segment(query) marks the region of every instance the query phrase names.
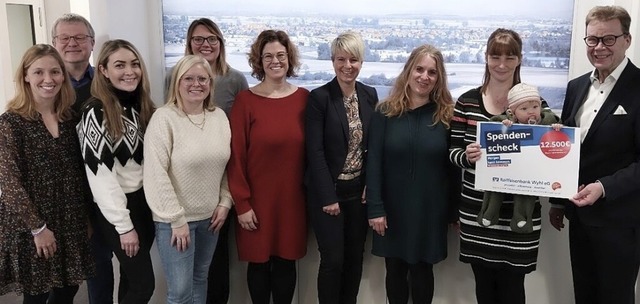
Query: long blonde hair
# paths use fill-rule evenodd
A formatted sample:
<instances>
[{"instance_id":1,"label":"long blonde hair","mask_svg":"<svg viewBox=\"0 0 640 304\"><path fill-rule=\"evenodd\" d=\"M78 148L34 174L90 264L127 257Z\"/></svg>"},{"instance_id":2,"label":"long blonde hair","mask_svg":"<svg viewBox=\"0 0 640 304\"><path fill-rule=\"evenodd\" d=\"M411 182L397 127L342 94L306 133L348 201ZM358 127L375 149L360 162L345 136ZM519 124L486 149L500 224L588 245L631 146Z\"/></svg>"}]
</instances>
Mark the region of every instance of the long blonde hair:
<instances>
[{"instance_id":1,"label":"long blonde hair","mask_svg":"<svg viewBox=\"0 0 640 304\"><path fill-rule=\"evenodd\" d=\"M179 90L180 81L182 77L188 70L197 65L201 65L207 72L210 78L208 85L210 90L209 95L204 99L203 104L204 109L211 111L215 110L216 106L214 99L214 80L213 82L214 75L210 65L207 60L202 57L195 55L186 55L178 61L172 72L168 95L166 103L174 103L179 109L183 110L183 102Z\"/></svg>"},{"instance_id":2,"label":"long blonde hair","mask_svg":"<svg viewBox=\"0 0 640 304\"><path fill-rule=\"evenodd\" d=\"M410 107L410 93L409 81L414 70L424 56L428 56L434 59L438 76L435 86L429 95L429 100L436 103L437 109L434 115L434 124L441 122L449 129L450 121L453 116L453 99L447 87L447 78L444 63L444 59L442 54L438 49L431 45L425 44L414 49L407 60L401 73L399 74L389 95L385 100L377 105L377 110L389 117L399 116L405 113Z\"/></svg>"},{"instance_id":3,"label":"long blonde hair","mask_svg":"<svg viewBox=\"0 0 640 304\"><path fill-rule=\"evenodd\" d=\"M147 125L154 111L154 105L150 96L150 87L145 64L137 49L129 42L125 40L118 39L105 42L98 57L98 68L102 68L106 69L109 61L109 57L120 49L125 49L131 51L139 61L142 73L140 81L136 90L140 91L140 98L139 128L143 133L146 129ZM114 92L114 88L109 79L102 73L96 72L91 87L91 93L92 97L102 103L106 124L106 128L113 141L117 140L123 135L124 129L124 124L121 117L123 111L118 99Z\"/></svg>"},{"instance_id":4,"label":"long blonde hair","mask_svg":"<svg viewBox=\"0 0 640 304\"><path fill-rule=\"evenodd\" d=\"M16 94L7 104L6 109L9 112L15 113L29 120L38 120L40 116L35 107L35 99L30 84L26 81L25 77L30 66L37 60L44 57L49 56L53 57L59 65L64 78L61 88L54 103L54 109L60 121L64 121L72 117L71 110L71 106L75 101L76 96L65 67L64 62L55 48L50 45L44 44L36 44L28 49L23 56L15 74Z\"/></svg>"}]
</instances>

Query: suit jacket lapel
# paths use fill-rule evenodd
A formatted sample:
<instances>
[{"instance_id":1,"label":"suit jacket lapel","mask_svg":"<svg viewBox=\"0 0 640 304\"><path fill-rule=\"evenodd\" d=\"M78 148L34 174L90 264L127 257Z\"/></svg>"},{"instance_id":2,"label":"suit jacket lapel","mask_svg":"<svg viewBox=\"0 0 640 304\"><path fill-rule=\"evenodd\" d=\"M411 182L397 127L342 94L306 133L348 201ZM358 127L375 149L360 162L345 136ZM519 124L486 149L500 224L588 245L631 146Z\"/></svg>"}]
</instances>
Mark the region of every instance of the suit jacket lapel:
<instances>
[{"instance_id":1,"label":"suit jacket lapel","mask_svg":"<svg viewBox=\"0 0 640 304\"><path fill-rule=\"evenodd\" d=\"M596 115L586 136L585 141L589 140L588 139L616 108L620 103L622 99L627 87L633 85L638 85L629 83L629 79L632 77L628 77L631 72L631 67L633 66L630 61L621 74L615 85L609 95Z\"/></svg>"},{"instance_id":2,"label":"suit jacket lapel","mask_svg":"<svg viewBox=\"0 0 640 304\"><path fill-rule=\"evenodd\" d=\"M565 123L569 126L577 126L576 116L577 112L584 103L585 102L591 85L591 81L588 74L584 81L580 86L582 90L576 95L577 100L573 103L568 123Z\"/></svg>"},{"instance_id":3,"label":"suit jacket lapel","mask_svg":"<svg viewBox=\"0 0 640 304\"><path fill-rule=\"evenodd\" d=\"M349 127L348 123L346 110L344 105L343 96L340 87L338 83L337 78L334 78L331 82L330 86L331 90L331 102L336 112L336 114L340 121L343 131L344 137L345 135L345 140L348 140L349 134Z\"/></svg>"}]
</instances>

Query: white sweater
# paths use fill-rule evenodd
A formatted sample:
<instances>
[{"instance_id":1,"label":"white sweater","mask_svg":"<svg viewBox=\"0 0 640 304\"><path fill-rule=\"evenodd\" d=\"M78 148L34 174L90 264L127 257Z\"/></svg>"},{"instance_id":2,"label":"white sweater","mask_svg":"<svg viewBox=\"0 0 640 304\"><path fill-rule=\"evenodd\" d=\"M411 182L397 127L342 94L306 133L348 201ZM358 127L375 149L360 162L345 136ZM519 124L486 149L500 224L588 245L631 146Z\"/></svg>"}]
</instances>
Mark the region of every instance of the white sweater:
<instances>
[{"instance_id":1,"label":"white sweater","mask_svg":"<svg viewBox=\"0 0 640 304\"><path fill-rule=\"evenodd\" d=\"M226 166L230 156L230 144L231 134L228 120L224 112L218 108L214 111L205 111L206 120L202 129L193 124L202 122L203 115L190 115L191 120L173 104L168 104L156 110L152 117L145 134L144 158L144 190L154 221L168 223L174 228L179 227L189 222L211 218L216 206L232 207L232 199L229 191L226 173Z\"/></svg>"}]
</instances>

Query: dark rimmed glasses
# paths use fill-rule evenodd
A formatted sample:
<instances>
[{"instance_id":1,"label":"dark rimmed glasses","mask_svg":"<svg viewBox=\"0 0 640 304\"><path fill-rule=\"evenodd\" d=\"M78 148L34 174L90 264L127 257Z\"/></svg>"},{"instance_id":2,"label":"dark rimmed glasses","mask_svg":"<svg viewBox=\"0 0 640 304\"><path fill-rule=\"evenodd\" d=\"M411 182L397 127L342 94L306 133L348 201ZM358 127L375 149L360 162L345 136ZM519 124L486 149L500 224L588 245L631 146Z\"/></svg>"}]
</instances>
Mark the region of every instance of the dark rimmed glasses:
<instances>
[{"instance_id":1,"label":"dark rimmed glasses","mask_svg":"<svg viewBox=\"0 0 640 304\"><path fill-rule=\"evenodd\" d=\"M616 43L618 38L626 35L628 34L622 33L624 34L616 35L607 35L599 37L597 36L587 36L582 39L584 40L586 45L590 47L594 47L596 46L601 42L606 46L612 46Z\"/></svg>"},{"instance_id":2,"label":"dark rimmed glasses","mask_svg":"<svg viewBox=\"0 0 640 304\"><path fill-rule=\"evenodd\" d=\"M206 41L212 46L219 44L219 41L217 36L214 35L212 36L205 37L201 36L193 36L191 39L191 41L197 45L201 45Z\"/></svg>"}]
</instances>

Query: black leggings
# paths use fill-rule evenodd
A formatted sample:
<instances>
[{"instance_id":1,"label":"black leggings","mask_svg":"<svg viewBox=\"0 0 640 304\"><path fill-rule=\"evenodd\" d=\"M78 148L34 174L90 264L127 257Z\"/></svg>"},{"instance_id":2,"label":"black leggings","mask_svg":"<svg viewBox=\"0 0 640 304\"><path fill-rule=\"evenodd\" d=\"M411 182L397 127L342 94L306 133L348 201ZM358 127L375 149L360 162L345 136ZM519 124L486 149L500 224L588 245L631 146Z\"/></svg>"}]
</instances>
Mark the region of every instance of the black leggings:
<instances>
[{"instance_id":1,"label":"black leggings","mask_svg":"<svg viewBox=\"0 0 640 304\"><path fill-rule=\"evenodd\" d=\"M525 300L524 279L526 274L511 271L504 269L491 268L476 264L471 264L475 279L476 287L476 296L478 304L524 304Z\"/></svg>"},{"instance_id":2,"label":"black leggings","mask_svg":"<svg viewBox=\"0 0 640 304\"><path fill-rule=\"evenodd\" d=\"M30 295L25 293L23 299L23 304L72 304L75 296L79 288L78 284L71 286L67 286L60 288L53 288L51 292L35 295Z\"/></svg>"},{"instance_id":3,"label":"black leggings","mask_svg":"<svg viewBox=\"0 0 640 304\"><path fill-rule=\"evenodd\" d=\"M296 271L295 261L272 256L268 262L264 263L249 263L247 271L247 281L250 294L253 304L269 304L271 296L273 297L273 304L291 304L296 284L297 276Z\"/></svg>"},{"instance_id":4,"label":"black leggings","mask_svg":"<svg viewBox=\"0 0 640 304\"><path fill-rule=\"evenodd\" d=\"M385 283L389 304L407 304L410 292L414 304L427 304L432 303L434 292L434 284L433 265L425 262L419 262L415 264L410 264L399 258L385 258L386 274Z\"/></svg>"},{"instance_id":5,"label":"black leggings","mask_svg":"<svg viewBox=\"0 0 640 304\"><path fill-rule=\"evenodd\" d=\"M136 256L129 258L121 247L120 240L120 236L113 225L98 211L96 220L97 228L101 230L106 242L118 259L120 264L120 269L124 275L121 275L120 280L118 296L118 302L121 304L135 304L148 303L153 294L155 286L155 282L151 258L149 252L154 240L155 234L155 227L152 218L151 212L146 202L143 189L141 189L135 192L126 194L127 200L127 208L130 212L130 216L139 239L140 248Z\"/></svg>"}]
</instances>

